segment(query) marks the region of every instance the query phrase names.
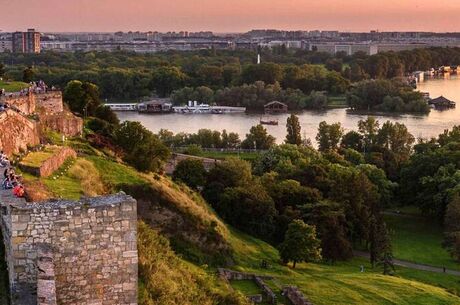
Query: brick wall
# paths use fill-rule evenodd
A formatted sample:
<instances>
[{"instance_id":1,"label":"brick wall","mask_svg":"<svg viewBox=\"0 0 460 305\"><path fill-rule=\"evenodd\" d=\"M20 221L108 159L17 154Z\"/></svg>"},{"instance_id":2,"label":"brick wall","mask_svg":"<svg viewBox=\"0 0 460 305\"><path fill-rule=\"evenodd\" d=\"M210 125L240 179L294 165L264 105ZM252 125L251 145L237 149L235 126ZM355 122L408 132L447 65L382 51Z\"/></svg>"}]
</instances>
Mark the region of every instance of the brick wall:
<instances>
[{"instance_id":1,"label":"brick wall","mask_svg":"<svg viewBox=\"0 0 460 305\"><path fill-rule=\"evenodd\" d=\"M57 304L76 305L137 305L137 244L136 240L137 226L137 203L131 196L121 194L92 198L77 202L69 201L59 201L36 204L9 204L2 202L2 219L1 223L5 238L7 257L10 273L10 284L14 293L25 298L28 287L36 287L38 273L36 268L38 247L44 243L51 245L54 262L55 285ZM19 301L13 304L26 304Z\"/></svg>"}]
</instances>

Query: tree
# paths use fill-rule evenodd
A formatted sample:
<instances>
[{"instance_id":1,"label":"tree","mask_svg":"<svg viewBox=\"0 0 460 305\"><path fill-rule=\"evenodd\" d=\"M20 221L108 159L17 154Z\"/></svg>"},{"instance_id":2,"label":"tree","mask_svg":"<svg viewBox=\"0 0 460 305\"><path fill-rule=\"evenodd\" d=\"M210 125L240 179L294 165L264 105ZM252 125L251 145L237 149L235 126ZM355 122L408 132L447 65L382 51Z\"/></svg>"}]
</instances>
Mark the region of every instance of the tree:
<instances>
[{"instance_id":1,"label":"tree","mask_svg":"<svg viewBox=\"0 0 460 305\"><path fill-rule=\"evenodd\" d=\"M301 131L301 127L299 122L299 118L296 115L292 114L290 115L292 116L288 117L286 126L287 130L287 134L285 142L288 144L300 145L302 144Z\"/></svg>"},{"instance_id":2,"label":"tree","mask_svg":"<svg viewBox=\"0 0 460 305\"><path fill-rule=\"evenodd\" d=\"M183 86L188 76L182 72L180 68L172 66L163 66L154 70L152 77L152 85L155 89L157 94L161 97L165 97L170 95L174 90L178 89Z\"/></svg>"},{"instance_id":3,"label":"tree","mask_svg":"<svg viewBox=\"0 0 460 305\"><path fill-rule=\"evenodd\" d=\"M378 263L383 263L384 267L384 272L386 273L389 267L392 263L387 260L392 257L392 252L391 243L385 222L384 223L383 218L380 214L372 217L370 225L369 243L370 261L373 267Z\"/></svg>"},{"instance_id":4,"label":"tree","mask_svg":"<svg viewBox=\"0 0 460 305\"><path fill-rule=\"evenodd\" d=\"M362 152L363 150L363 136L357 132L355 131L349 131L343 135L341 142L341 147L347 149L352 149L356 151Z\"/></svg>"},{"instance_id":5,"label":"tree","mask_svg":"<svg viewBox=\"0 0 460 305\"><path fill-rule=\"evenodd\" d=\"M373 147L374 143L376 142L376 138L379 128L379 121L375 119L376 118L370 116L365 120L360 120L358 123L358 130L361 135L363 140L364 150L366 151L370 151Z\"/></svg>"},{"instance_id":6,"label":"tree","mask_svg":"<svg viewBox=\"0 0 460 305\"><path fill-rule=\"evenodd\" d=\"M28 83L32 82L34 78L35 74L35 73L32 66L29 66L23 70L23 76L22 78L23 82Z\"/></svg>"},{"instance_id":7,"label":"tree","mask_svg":"<svg viewBox=\"0 0 460 305\"><path fill-rule=\"evenodd\" d=\"M63 97L64 101L68 104L71 110L77 113L84 115L92 116L96 113L96 109L101 106L101 103L99 95L99 90L97 86L91 83L87 82L83 82L76 80L74 80L69 82L65 88L63 93Z\"/></svg>"},{"instance_id":8,"label":"tree","mask_svg":"<svg viewBox=\"0 0 460 305\"><path fill-rule=\"evenodd\" d=\"M114 134L115 141L125 152L124 160L128 163L134 166L138 170L147 172L150 171L157 171L161 170L163 163L166 162L169 157L170 153L169 149L151 132L146 129L138 122L125 121L117 128Z\"/></svg>"},{"instance_id":9,"label":"tree","mask_svg":"<svg viewBox=\"0 0 460 305\"><path fill-rule=\"evenodd\" d=\"M0 65L0 78L3 78L4 77L6 72L5 67L1 62Z\"/></svg>"},{"instance_id":10,"label":"tree","mask_svg":"<svg viewBox=\"0 0 460 305\"><path fill-rule=\"evenodd\" d=\"M256 182L252 182L244 187L226 188L223 193L220 199L217 203L213 203L212 205L219 215L230 224L249 234L254 235L267 241L270 241L275 228L274 221L277 214L272 198L267 193L263 187Z\"/></svg>"},{"instance_id":11,"label":"tree","mask_svg":"<svg viewBox=\"0 0 460 305\"><path fill-rule=\"evenodd\" d=\"M246 134L246 139L242 143L242 148L249 149L254 149L265 150L270 148L275 145L275 138L268 134L267 130L263 127L264 126L260 124L255 126L251 127L249 134Z\"/></svg>"},{"instance_id":12,"label":"tree","mask_svg":"<svg viewBox=\"0 0 460 305\"><path fill-rule=\"evenodd\" d=\"M288 227L283 243L279 245L280 256L284 263L293 262L293 268L295 268L298 262L306 262L317 261L321 259L321 255L320 240L317 239L316 232L316 227L306 224L301 220L294 220Z\"/></svg>"},{"instance_id":13,"label":"tree","mask_svg":"<svg viewBox=\"0 0 460 305\"><path fill-rule=\"evenodd\" d=\"M262 81L267 84L274 84L281 81L283 77L283 71L280 65L273 63L263 63L258 65L257 64L249 65L244 68L241 76L243 83L247 84L251 84L257 81Z\"/></svg>"},{"instance_id":14,"label":"tree","mask_svg":"<svg viewBox=\"0 0 460 305\"><path fill-rule=\"evenodd\" d=\"M115 112L111 110L111 108L107 106L102 106L102 105L97 108L96 107L95 115L96 117L109 123L113 125L117 125L120 123L118 118Z\"/></svg>"},{"instance_id":15,"label":"tree","mask_svg":"<svg viewBox=\"0 0 460 305\"><path fill-rule=\"evenodd\" d=\"M323 152L330 150L334 150L334 151L338 149L338 144L339 144L343 134L343 129L340 123L328 124L324 121L319 124L318 133L316 139L319 145L319 150Z\"/></svg>"},{"instance_id":16,"label":"tree","mask_svg":"<svg viewBox=\"0 0 460 305\"><path fill-rule=\"evenodd\" d=\"M459 261L460 261L460 197L457 193L450 202L447 207L446 213L444 221L445 232L445 236L443 246L448 250L452 257Z\"/></svg>"},{"instance_id":17,"label":"tree","mask_svg":"<svg viewBox=\"0 0 460 305\"><path fill-rule=\"evenodd\" d=\"M200 186L204 186L206 179L206 171L203 164L202 160L188 158L180 161L177 165L173 173L173 179L177 181L181 181L190 187L196 189Z\"/></svg>"},{"instance_id":18,"label":"tree","mask_svg":"<svg viewBox=\"0 0 460 305\"><path fill-rule=\"evenodd\" d=\"M342 205L335 202L324 200L312 204L308 204L302 209L303 213L302 217L306 220L307 223L315 225L317 229L318 235L321 240L322 257L332 262L340 260L347 260L353 257L352 245L348 237L348 233L346 219L344 209Z\"/></svg>"}]
</instances>

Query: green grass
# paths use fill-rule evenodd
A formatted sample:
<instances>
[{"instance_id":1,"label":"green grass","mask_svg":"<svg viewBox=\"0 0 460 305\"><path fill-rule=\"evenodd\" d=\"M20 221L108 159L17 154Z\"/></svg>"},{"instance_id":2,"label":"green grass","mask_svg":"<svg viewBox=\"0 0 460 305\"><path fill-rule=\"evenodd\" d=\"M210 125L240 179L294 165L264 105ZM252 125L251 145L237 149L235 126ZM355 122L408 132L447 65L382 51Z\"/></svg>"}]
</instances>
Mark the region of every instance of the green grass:
<instances>
[{"instance_id":1,"label":"green grass","mask_svg":"<svg viewBox=\"0 0 460 305\"><path fill-rule=\"evenodd\" d=\"M262 294L261 290L253 280L235 280L230 282L232 287L237 290L241 292L245 295L253 295Z\"/></svg>"},{"instance_id":2,"label":"green grass","mask_svg":"<svg viewBox=\"0 0 460 305\"><path fill-rule=\"evenodd\" d=\"M371 305L378 304L424 304L428 305L449 304L460 304L460 298L452 294L460 289L458 277L447 275L401 268L397 268L396 276L383 276L379 267L373 270L367 260L359 258L354 259L348 262L341 262L333 265L327 264L301 264L295 269L280 265L277 250L262 241L246 235L235 230L231 230L231 235L229 239L235 251L236 265L232 268L240 271L271 275L276 278L266 283L279 294L283 285L297 285L314 305L367 304ZM261 260L266 260L269 264L269 269L260 269ZM365 273L360 272L360 265L365 265Z\"/></svg>"},{"instance_id":3,"label":"green grass","mask_svg":"<svg viewBox=\"0 0 460 305\"><path fill-rule=\"evenodd\" d=\"M32 152L28 154L23 159L20 163L25 166L32 167L40 167L42 163L51 157L56 152L60 149L60 147L51 146L44 148L42 151Z\"/></svg>"},{"instance_id":4,"label":"green grass","mask_svg":"<svg viewBox=\"0 0 460 305\"><path fill-rule=\"evenodd\" d=\"M5 89L6 92L19 92L19 91L28 87L30 86L27 83L15 81L8 82L6 81L0 81L0 89Z\"/></svg>"},{"instance_id":5,"label":"green grass","mask_svg":"<svg viewBox=\"0 0 460 305\"><path fill-rule=\"evenodd\" d=\"M385 218L391 236L393 248L393 253L396 258L413 262L440 267L445 267L451 269L460 270L460 265L454 261L446 250L442 247L443 235L443 231L441 226L431 219L426 219L420 216L402 215L386 215Z\"/></svg>"},{"instance_id":6,"label":"green grass","mask_svg":"<svg viewBox=\"0 0 460 305\"><path fill-rule=\"evenodd\" d=\"M83 190L81 185L80 180L70 176L68 173L68 169L72 167L75 160L68 159L59 169L50 176L42 180L46 187L56 196L60 198L75 200L79 200L82 194L83 194Z\"/></svg>"},{"instance_id":7,"label":"green grass","mask_svg":"<svg viewBox=\"0 0 460 305\"><path fill-rule=\"evenodd\" d=\"M138 172L134 169L125 165L112 161L102 157L90 156L86 157L86 159L92 162L100 173L102 180L106 185L114 187L121 184L142 184L146 181L140 176Z\"/></svg>"}]
</instances>

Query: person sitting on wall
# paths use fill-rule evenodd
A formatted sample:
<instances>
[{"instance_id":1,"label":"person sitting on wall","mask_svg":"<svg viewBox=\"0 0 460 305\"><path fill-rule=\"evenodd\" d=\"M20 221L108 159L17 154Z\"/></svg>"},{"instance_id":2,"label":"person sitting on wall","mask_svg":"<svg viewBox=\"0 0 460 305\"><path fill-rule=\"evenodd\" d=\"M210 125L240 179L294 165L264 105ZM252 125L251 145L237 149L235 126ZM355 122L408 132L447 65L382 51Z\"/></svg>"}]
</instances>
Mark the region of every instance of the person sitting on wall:
<instances>
[{"instance_id":1,"label":"person sitting on wall","mask_svg":"<svg viewBox=\"0 0 460 305\"><path fill-rule=\"evenodd\" d=\"M2 185L4 190L8 189L12 189L13 187L12 182L8 176L7 178L5 178Z\"/></svg>"},{"instance_id":2,"label":"person sitting on wall","mask_svg":"<svg viewBox=\"0 0 460 305\"><path fill-rule=\"evenodd\" d=\"M16 197L20 198L24 197L25 190L24 189L23 185L19 184L16 184L13 189L13 193Z\"/></svg>"}]
</instances>

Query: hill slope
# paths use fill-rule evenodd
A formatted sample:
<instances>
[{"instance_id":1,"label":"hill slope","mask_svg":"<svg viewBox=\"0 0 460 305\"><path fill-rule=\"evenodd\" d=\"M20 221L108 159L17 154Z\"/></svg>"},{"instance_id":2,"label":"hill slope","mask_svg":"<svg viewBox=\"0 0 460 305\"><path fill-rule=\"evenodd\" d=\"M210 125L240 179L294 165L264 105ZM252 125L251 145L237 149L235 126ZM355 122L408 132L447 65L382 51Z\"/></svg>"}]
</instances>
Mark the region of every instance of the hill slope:
<instances>
[{"instance_id":1,"label":"hill slope","mask_svg":"<svg viewBox=\"0 0 460 305\"><path fill-rule=\"evenodd\" d=\"M374 270L362 259L354 259L348 262L333 265L321 264L299 264L297 269L292 269L280 264L277 250L266 243L237 231L225 225L213 212L199 195L165 177L140 174L131 168L101 156L84 157L97 171L104 186L103 192L123 190L137 198L139 202L139 216L142 220L139 229L140 273L140 305L167 304L245 304L240 295L230 294L231 288L214 276L216 267L232 264L232 269L272 275L276 278L268 283L276 292L285 284L296 284L315 305L362 304L460 304L460 298L448 292L458 290L458 279L447 275L403 269L398 269L395 277L381 275L380 270ZM80 180L85 178L72 175L71 166L56 182L62 179L73 186L81 184ZM168 237L176 254L171 251L169 244L158 232ZM263 259L269 263L269 269L259 268ZM365 266L366 272L360 273L360 265ZM65 190L59 189L60 196L65 196ZM210 264L215 267L210 267L202 264ZM86 191L80 188L82 194Z\"/></svg>"}]
</instances>

